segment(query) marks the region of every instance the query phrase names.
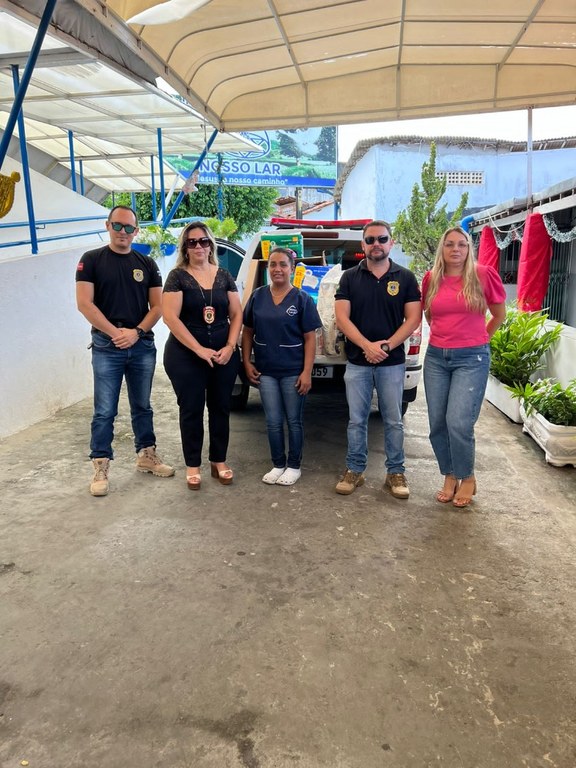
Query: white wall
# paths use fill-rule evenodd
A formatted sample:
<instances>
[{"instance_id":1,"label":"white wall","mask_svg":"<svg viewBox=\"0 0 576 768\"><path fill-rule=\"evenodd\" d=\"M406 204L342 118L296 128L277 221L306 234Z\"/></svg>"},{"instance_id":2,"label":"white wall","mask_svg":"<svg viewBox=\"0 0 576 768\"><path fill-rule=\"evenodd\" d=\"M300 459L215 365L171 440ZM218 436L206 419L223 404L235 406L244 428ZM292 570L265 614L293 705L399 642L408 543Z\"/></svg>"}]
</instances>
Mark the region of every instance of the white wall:
<instances>
[{"instance_id":1,"label":"white wall","mask_svg":"<svg viewBox=\"0 0 576 768\"><path fill-rule=\"evenodd\" d=\"M86 397L91 391L90 353L86 348L89 342L89 330L86 322L76 309L74 278L76 265L85 248L74 248L67 251L0 262L0 328L0 398L3 406L0 410L0 437L6 437L53 414L58 410Z\"/></svg>"},{"instance_id":2,"label":"white wall","mask_svg":"<svg viewBox=\"0 0 576 768\"><path fill-rule=\"evenodd\" d=\"M546 357L546 366L545 371L546 375L559 380L562 386L566 386L572 380L576 379L576 328L564 325L559 343L554 349L547 352Z\"/></svg>"},{"instance_id":3,"label":"white wall","mask_svg":"<svg viewBox=\"0 0 576 768\"><path fill-rule=\"evenodd\" d=\"M384 140L370 148L358 161L345 181L341 198L341 218L383 218L391 222L409 204L414 183L421 184L421 167L430 157L430 139L424 139L419 143L388 143ZM483 171L484 183L480 185L449 185L441 202L446 203L449 211L455 209L464 191L469 193L468 208L481 210L513 198L526 197L527 171L527 152L509 152L502 148L498 151L492 148L470 147L437 143L436 167L438 171ZM569 176L576 162L576 148L533 151L533 192L541 191Z\"/></svg>"},{"instance_id":4,"label":"white wall","mask_svg":"<svg viewBox=\"0 0 576 768\"><path fill-rule=\"evenodd\" d=\"M92 394L91 352L86 348L90 342L90 326L76 308L75 295L75 273L77 262L84 251L103 244L99 240L90 246L83 246L36 256L31 256L0 262L0 383L0 438L10 435L42 420ZM158 361L161 365L164 344L169 332L161 320L155 328L158 351ZM175 259L175 256L161 260L160 267L164 280Z\"/></svg>"},{"instance_id":5,"label":"white wall","mask_svg":"<svg viewBox=\"0 0 576 768\"><path fill-rule=\"evenodd\" d=\"M37 255L31 255L30 245L0 249L0 403L0 439L42 420L92 394L91 352L86 348L90 342L90 326L75 306L75 273L77 262L84 252L109 242L103 221L49 226L50 234L101 229L101 234L79 236L73 239L41 244ZM109 213L106 209L32 171L35 217L41 219L89 216ZM14 206L1 223L27 221L23 181L17 185ZM29 238L28 226L17 229L0 229L0 242ZM155 329L160 364L168 331L161 320ZM21 166L8 157L1 171L8 175L14 170L21 172ZM164 279L176 259L172 256L161 260L160 269ZM46 234L46 230L39 230L39 236Z\"/></svg>"},{"instance_id":6,"label":"white wall","mask_svg":"<svg viewBox=\"0 0 576 768\"><path fill-rule=\"evenodd\" d=\"M53 181L32 170L30 174L33 200L34 216L37 222L62 218L104 216L101 221L74 222L42 225L38 224L36 232L38 239L60 235L99 231L102 235L94 234L73 237L75 239L39 242L38 247L39 255L78 245L84 245L84 251L108 241L103 219L108 215L108 209ZM23 174L21 164L7 157L2 166L2 173L9 176L13 170L21 174L21 181L16 184L14 203L9 213L0 221L1 225L10 224L20 224L20 226L0 228L0 245L30 240ZM0 247L0 261L25 256L31 253L30 244L5 247Z\"/></svg>"}]
</instances>

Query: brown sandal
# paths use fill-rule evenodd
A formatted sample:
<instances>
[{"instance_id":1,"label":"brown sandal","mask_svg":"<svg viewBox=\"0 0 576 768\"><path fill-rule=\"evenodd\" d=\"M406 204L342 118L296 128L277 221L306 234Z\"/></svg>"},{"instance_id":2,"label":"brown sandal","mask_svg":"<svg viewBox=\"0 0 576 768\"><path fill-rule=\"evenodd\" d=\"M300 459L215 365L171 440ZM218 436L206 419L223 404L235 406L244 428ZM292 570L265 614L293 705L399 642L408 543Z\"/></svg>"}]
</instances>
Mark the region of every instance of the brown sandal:
<instances>
[{"instance_id":1,"label":"brown sandal","mask_svg":"<svg viewBox=\"0 0 576 768\"><path fill-rule=\"evenodd\" d=\"M234 475L233 470L229 468L226 468L222 470L218 470L215 463L211 463L211 476L219 481L221 484L226 485L232 484Z\"/></svg>"}]
</instances>

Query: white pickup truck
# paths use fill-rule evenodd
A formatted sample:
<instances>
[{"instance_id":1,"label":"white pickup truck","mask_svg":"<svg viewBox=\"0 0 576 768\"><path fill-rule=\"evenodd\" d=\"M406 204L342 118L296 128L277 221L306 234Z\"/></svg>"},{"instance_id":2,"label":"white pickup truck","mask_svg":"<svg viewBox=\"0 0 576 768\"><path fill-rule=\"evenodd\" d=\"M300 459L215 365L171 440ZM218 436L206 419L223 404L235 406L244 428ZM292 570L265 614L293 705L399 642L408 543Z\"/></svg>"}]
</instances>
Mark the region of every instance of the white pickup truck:
<instances>
[{"instance_id":1,"label":"white pickup truck","mask_svg":"<svg viewBox=\"0 0 576 768\"><path fill-rule=\"evenodd\" d=\"M339 263L343 270L356 265L363 257L361 246L363 220L347 221L302 222L289 219L272 219L272 226L254 236L247 250L236 279L243 307L252 291L264 283L267 261L262 257L262 234L301 234L303 242L303 264L332 266ZM319 342L312 375L313 381L312 393L344 389L344 376L346 361L342 336L336 346L336 354L326 354ZM419 362L421 332L419 328L406 343L406 373L403 400L403 413L405 413L409 403L415 399L422 368ZM232 399L232 410L241 410L246 406L250 387L243 376L237 380Z\"/></svg>"}]
</instances>

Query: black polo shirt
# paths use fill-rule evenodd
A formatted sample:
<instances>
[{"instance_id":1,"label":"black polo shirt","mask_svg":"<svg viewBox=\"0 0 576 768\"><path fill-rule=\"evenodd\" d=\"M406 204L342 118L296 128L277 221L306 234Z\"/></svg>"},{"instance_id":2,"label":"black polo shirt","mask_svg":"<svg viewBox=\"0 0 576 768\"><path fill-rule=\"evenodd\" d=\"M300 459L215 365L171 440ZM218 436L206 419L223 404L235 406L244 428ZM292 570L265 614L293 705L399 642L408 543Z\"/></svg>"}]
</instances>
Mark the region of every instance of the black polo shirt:
<instances>
[{"instance_id":1,"label":"black polo shirt","mask_svg":"<svg viewBox=\"0 0 576 768\"><path fill-rule=\"evenodd\" d=\"M359 265L343 272L341 280L335 295L335 300L348 300L350 304L350 320L368 340L373 341L390 338L405 320L404 308L407 303L421 301L421 295L417 280L411 271L389 260L389 270L380 278L375 277L368 268L364 258ZM372 364L367 362L362 351L357 345L346 339L345 348L348 359L352 364L368 366ZM396 365L405 362L404 345L400 345L391 351L390 355L380 365Z\"/></svg>"},{"instance_id":2,"label":"black polo shirt","mask_svg":"<svg viewBox=\"0 0 576 768\"><path fill-rule=\"evenodd\" d=\"M162 278L157 264L151 257L143 255L132 250L127 254L119 254L107 246L86 252L81 258L76 271L76 282L89 282L94 284L94 303L109 321L116 325L131 328L136 327L149 311L149 288L162 287Z\"/></svg>"}]
</instances>

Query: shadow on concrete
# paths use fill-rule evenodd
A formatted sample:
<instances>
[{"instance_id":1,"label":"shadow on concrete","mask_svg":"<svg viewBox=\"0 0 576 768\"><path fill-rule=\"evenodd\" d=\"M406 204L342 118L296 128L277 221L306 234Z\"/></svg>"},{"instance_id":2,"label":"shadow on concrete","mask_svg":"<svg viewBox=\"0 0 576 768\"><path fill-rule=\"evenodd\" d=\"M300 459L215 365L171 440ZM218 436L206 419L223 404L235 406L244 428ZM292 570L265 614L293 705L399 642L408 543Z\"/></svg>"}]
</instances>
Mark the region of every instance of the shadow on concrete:
<instances>
[{"instance_id":1,"label":"shadow on concrete","mask_svg":"<svg viewBox=\"0 0 576 768\"><path fill-rule=\"evenodd\" d=\"M177 468L176 478L162 479L136 473L126 401L120 407L109 497L95 499L87 493L91 470L87 455L91 402L85 401L0 443L2 500L0 554L0 764L71 768L181 767L300 768L505 768L572 768L576 763L576 695L574 589L576 470L548 467L538 446L486 403L477 432L478 495L471 509L463 512L433 500L440 481L427 436L426 410L422 392L406 416L406 447L411 499L402 503L383 492L382 434L377 414L370 421L370 458L366 485L347 498L332 491L344 464L347 410L343 397L310 396L307 406L307 432L302 480L291 488L264 485L259 479L270 467L263 415L255 391L245 413L233 415L229 461L237 473L233 486L220 486L205 469L200 493L186 490L174 395L162 371L157 374L154 396L159 453Z\"/></svg>"}]
</instances>

